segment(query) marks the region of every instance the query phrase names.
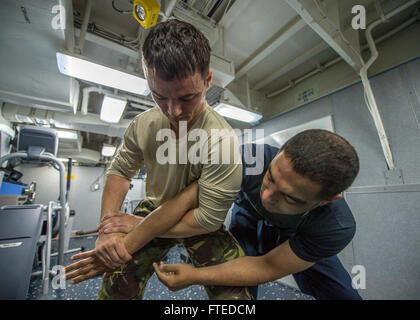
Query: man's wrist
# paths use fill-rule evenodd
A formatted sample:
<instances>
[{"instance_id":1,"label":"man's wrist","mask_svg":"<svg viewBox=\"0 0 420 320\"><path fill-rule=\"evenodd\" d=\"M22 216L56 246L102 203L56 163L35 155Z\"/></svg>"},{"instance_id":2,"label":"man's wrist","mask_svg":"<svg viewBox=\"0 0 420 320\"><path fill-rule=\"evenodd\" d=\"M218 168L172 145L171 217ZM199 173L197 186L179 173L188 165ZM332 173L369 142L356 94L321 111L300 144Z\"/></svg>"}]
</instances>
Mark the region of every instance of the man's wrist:
<instances>
[{"instance_id":1,"label":"man's wrist","mask_svg":"<svg viewBox=\"0 0 420 320\"><path fill-rule=\"evenodd\" d=\"M116 214L120 212L118 211L105 211L107 212L102 212L101 214L100 223L102 223L105 218L111 216L115 215Z\"/></svg>"},{"instance_id":2,"label":"man's wrist","mask_svg":"<svg viewBox=\"0 0 420 320\"><path fill-rule=\"evenodd\" d=\"M128 234L123 238L123 242L126 250L130 255L132 255L137 251L135 247L134 245L133 247L133 241L132 243L131 238L129 234Z\"/></svg>"},{"instance_id":3,"label":"man's wrist","mask_svg":"<svg viewBox=\"0 0 420 320\"><path fill-rule=\"evenodd\" d=\"M208 280L206 277L208 273L206 272L206 268L204 267L198 268L196 267L192 269L190 276L192 283L191 285L206 285L208 281Z\"/></svg>"}]
</instances>

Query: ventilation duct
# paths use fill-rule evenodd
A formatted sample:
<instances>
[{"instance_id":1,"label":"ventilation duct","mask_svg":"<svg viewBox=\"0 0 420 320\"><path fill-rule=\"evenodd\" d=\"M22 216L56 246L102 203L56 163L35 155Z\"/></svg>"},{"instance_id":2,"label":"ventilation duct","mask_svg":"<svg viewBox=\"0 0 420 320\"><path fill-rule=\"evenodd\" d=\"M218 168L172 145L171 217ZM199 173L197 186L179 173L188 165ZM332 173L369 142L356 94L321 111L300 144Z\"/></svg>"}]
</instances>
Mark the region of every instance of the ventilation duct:
<instances>
[{"instance_id":1,"label":"ventilation duct","mask_svg":"<svg viewBox=\"0 0 420 320\"><path fill-rule=\"evenodd\" d=\"M74 151L66 150L60 151L59 149L58 157L61 158L68 158L70 157L75 161L86 164L95 164L99 162L101 158L101 156L99 152L94 150L83 148L82 147L81 151Z\"/></svg>"},{"instance_id":2,"label":"ventilation duct","mask_svg":"<svg viewBox=\"0 0 420 320\"><path fill-rule=\"evenodd\" d=\"M53 125L57 128L68 129L106 135L112 137L122 137L131 120L122 120L117 124L106 124L100 120L99 115L90 113L83 117L79 112L75 116L71 113L64 113L47 110L38 109L10 104L5 103L2 109L2 116L7 120L13 122L24 123Z\"/></svg>"}]
</instances>

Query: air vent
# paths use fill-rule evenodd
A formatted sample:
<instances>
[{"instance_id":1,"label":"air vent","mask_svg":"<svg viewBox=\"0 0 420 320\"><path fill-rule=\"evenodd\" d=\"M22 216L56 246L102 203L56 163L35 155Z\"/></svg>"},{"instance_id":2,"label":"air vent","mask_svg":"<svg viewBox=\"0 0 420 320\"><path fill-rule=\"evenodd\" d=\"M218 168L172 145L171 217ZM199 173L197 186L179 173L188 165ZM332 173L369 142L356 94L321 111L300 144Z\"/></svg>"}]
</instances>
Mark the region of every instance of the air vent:
<instances>
[{"instance_id":1,"label":"air vent","mask_svg":"<svg viewBox=\"0 0 420 320\"><path fill-rule=\"evenodd\" d=\"M79 139L66 139L60 138L59 140L59 144L58 149L59 147L59 152L70 152L74 151L75 152L81 152L82 150L82 146L83 138L79 133L78 138Z\"/></svg>"},{"instance_id":2,"label":"air vent","mask_svg":"<svg viewBox=\"0 0 420 320\"><path fill-rule=\"evenodd\" d=\"M78 163L93 164L97 164L100 160L101 156L99 152L94 150L84 148L79 152L69 152L67 151L59 152L58 158L66 158L70 157L74 160L80 162Z\"/></svg>"}]
</instances>

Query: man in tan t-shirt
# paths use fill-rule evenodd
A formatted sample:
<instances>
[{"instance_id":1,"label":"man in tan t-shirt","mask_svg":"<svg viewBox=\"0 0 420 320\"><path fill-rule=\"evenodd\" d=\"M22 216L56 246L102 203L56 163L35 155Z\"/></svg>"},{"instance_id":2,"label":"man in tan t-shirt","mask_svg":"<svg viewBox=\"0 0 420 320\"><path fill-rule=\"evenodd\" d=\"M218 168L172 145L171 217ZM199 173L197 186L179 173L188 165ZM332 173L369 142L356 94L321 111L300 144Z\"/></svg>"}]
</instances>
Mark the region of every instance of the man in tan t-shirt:
<instances>
[{"instance_id":1,"label":"man in tan t-shirt","mask_svg":"<svg viewBox=\"0 0 420 320\"><path fill-rule=\"evenodd\" d=\"M192 25L175 19L154 26L146 39L142 49L144 71L154 99L158 106L137 116L127 128L122 144L107 171L107 177L102 199L101 224L120 215L120 210L131 180L142 166L146 165L146 199L139 204L135 211L140 217L129 217L136 220L127 230L127 234L105 232L100 234L93 251L74 256L87 259L68 267L66 270L79 269L67 277L79 282L99 273L107 272L98 299L142 299L148 279L154 272L152 263L161 260L171 247L179 243L184 245L196 267L208 266L221 263L245 255L231 234L224 229L223 223L227 213L239 191L242 179L242 164L236 137L232 129L223 118L207 105L205 97L212 78L212 71L209 67L210 57L210 47L207 39ZM247 289L243 287L206 286L206 291L211 299L247 299L251 297ZM198 207L194 208L184 195L198 191Z\"/></svg>"}]
</instances>

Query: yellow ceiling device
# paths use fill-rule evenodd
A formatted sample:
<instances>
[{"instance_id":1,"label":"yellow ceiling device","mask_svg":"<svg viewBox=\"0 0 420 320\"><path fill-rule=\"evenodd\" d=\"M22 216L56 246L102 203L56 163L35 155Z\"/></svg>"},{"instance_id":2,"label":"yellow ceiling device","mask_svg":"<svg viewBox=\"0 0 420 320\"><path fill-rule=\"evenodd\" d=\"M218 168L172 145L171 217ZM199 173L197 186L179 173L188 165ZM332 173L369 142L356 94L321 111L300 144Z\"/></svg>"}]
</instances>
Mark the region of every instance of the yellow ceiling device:
<instances>
[{"instance_id":1,"label":"yellow ceiling device","mask_svg":"<svg viewBox=\"0 0 420 320\"><path fill-rule=\"evenodd\" d=\"M154 26L157 22L160 10L160 4L155 0L133 0L133 15L138 22L146 29Z\"/></svg>"}]
</instances>

